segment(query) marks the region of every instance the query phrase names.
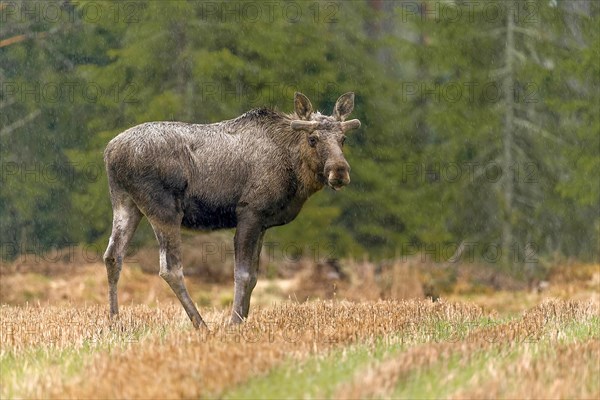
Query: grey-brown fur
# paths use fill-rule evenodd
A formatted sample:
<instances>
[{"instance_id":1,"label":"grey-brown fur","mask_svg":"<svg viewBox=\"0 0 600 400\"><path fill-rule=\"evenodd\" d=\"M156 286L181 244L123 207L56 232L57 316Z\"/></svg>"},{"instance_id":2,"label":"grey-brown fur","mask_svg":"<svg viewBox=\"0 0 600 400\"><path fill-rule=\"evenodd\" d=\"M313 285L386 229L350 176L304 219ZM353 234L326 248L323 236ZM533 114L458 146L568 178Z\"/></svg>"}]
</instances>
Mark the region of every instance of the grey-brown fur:
<instances>
[{"instance_id":1,"label":"grey-brown fur","mask_svg":"<svg viewBox=\"0 0 600 400\"><path fill-rule=\"evenodd\" d=\"M242 322L248 315L250 296L255 285L262 239L267 228L288 223L296 217L307 198L327 184L336 190L349 183L349 166L342 153L344 132L361 126L359 120L343 121L354 107L354 93L347 93L338 99L332 117L313 112L311 102L303 94L295 93L295 113L288 115L265 109L252 110L235 119L206 125L171 122L151 122L132 127L111 140L104 153L113 210L113 227L108 247L104 255L109 285L110 314L118 314L117 285L126 248L142 216L146 216L153 227L160 249L160 274L175 292L195 327L205 325L185 287L181 263L180 228L204 229L237 228L234 240L235 258L235 291L231 322Z\"/></svg>"}]
</instances>

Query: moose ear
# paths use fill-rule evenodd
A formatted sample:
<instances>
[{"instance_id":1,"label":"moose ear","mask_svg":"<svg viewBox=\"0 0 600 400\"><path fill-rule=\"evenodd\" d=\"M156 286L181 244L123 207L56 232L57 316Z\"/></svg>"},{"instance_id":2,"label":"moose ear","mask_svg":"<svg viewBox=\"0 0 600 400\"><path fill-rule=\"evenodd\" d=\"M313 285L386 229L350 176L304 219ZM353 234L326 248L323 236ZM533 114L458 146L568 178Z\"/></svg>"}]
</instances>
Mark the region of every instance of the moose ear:
<instances>
[{"instance_id":1,"label":"moose ear","mask_svg":"<svg viewBox=\"0 0 600 400\"><path fill-rule=\"evenodd\" d=\"M299 92L296 91L294 101L295 111L298 117L302 120L309 120L313 112L313 108L311 102L306 96Z\"/></svg>"},{"instance_id":2,"label":"moose ear","mask_svg":"<svg viewBox=\"0 0 600 400\"><path fill-rule=\"evenodd\" d=\"M344 121L347 116L351 113L354 107L354 92L348 92L339 97L335 104L333 112L333 116L336 120L340 121Z\"/></svg>"}]
</instances>

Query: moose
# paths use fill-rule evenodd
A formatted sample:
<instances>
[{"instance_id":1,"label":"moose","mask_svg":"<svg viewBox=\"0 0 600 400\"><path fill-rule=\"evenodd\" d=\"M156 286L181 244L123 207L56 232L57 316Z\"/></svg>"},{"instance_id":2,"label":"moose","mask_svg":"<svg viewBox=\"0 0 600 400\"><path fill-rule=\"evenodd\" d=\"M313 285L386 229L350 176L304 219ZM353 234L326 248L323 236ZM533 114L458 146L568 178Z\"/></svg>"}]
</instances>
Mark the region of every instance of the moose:
<instances>
[{"instance_id":1,"label":"moose","mask_svg":"<svg viewBox=\"0 0 600 400\"><path fill-rule=\"evenodd\" d=\"M311 102L304 94L296 92L294 99L294 113L288 114L265 108L252 110L234 119L211 124L194 124L179 122L148 122L133 127L119 134L108 143L104 155L113 213L112 230L108 246L103 257L108 276L110 317L118 315L117 286L127 246L143 216L149 220L159 245L159 275L166 281L178 298L195 328L206 327L185 286L181 257L181 228L204 230L236 228L234 239L234 295L231 324L244 322L248 315L251 293L255 286L263 237L268 228L289 223L298 215L304 202L326 185L336 191L350 183L350 167L342 152L346 132L361 127L358 119L345 120L354 108L354 93L350 92L338 97L331 116L314 111Z\"/></svg>"}]
</instances>

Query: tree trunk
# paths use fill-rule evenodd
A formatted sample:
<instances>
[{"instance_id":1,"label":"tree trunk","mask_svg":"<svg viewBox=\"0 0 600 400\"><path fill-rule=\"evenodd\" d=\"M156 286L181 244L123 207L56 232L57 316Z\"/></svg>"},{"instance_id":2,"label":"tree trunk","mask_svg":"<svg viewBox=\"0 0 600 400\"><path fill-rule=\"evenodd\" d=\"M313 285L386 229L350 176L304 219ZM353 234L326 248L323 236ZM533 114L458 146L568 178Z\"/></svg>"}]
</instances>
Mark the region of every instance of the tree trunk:
<instances>
[{"instance_id":1,"label":"tree trunk","mask_svg":"<svg viewBox=\"0 0 600 400\"><path fill-rule=\"evenodd\" d=\"M513 159L512 154L514 127L514 72L514 54L515 50L514 33L514 12L510 11L507 14L505 60L506 75L503 82L503 88L505 108L503 136L502 184L503 194L503 216L502 245L503 263L506 268L510 265L513 238L512 223L514 183L513 176Z\"/></svg>"}]
</instances>

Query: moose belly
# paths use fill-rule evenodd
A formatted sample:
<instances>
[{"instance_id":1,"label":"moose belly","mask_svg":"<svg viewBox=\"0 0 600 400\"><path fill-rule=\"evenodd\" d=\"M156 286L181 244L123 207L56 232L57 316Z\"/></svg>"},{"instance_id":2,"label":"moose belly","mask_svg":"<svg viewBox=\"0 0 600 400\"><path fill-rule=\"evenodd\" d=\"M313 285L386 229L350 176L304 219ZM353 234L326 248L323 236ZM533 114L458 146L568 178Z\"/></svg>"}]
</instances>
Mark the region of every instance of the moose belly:
<instances>
[{"instance_id":1,"label":"moose belly","mask_svg":"<svg viewBox=\"0 0 600 400\"><path fill-rule=\"evenodd\" d=\"M198 197L189 197L183 203L183 210L184 214L182 222L182 226L192 229L208 230L219 229L232 228L237 225L236 204L227 205L219 204L215 204Z\"/></svg>"}]
</instances>

